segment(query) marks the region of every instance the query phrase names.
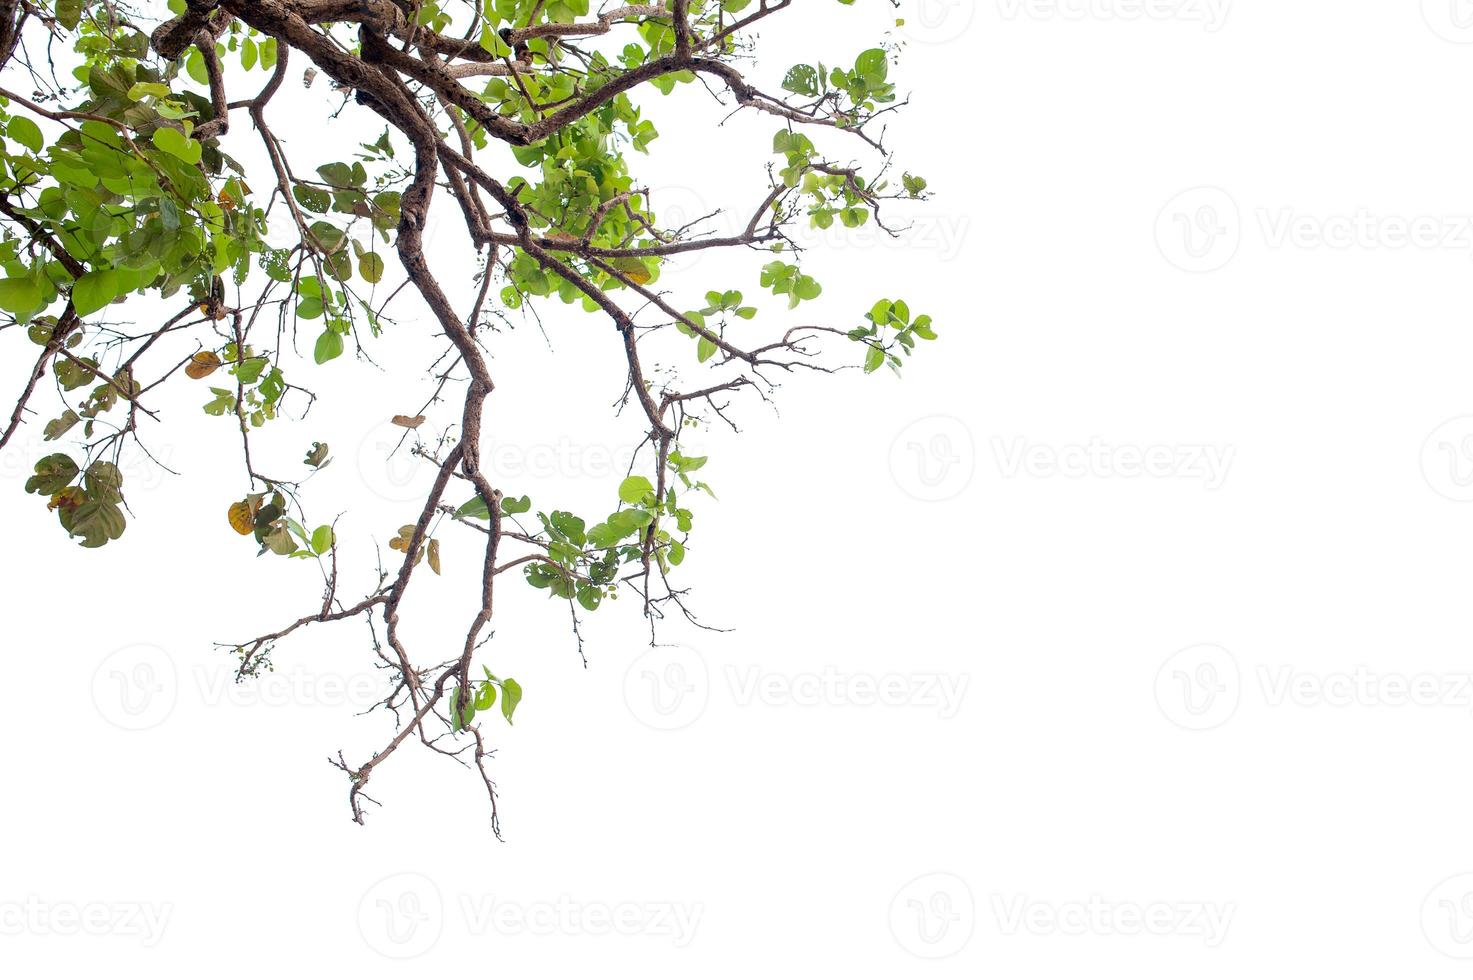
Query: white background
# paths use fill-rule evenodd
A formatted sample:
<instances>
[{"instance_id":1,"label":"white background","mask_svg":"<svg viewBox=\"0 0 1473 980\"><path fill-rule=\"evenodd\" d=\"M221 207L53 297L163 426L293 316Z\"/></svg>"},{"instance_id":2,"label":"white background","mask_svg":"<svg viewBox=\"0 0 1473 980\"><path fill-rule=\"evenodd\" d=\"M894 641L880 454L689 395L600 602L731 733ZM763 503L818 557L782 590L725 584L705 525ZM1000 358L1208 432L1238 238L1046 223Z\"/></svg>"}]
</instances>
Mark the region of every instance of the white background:
<instances>
[{"instance_id":1,"label":"white background","mask_svg":"<svg viewBox=\"0 0 1473 980\"><path fill-rule=\"evenodd\" d=\"M145 436L179 479L139 462L128 474L133 520L123 540L95 553L75 549L21 483L44 446L34 423L1 456L7 551L0 964L56 974L253 977L268 969L358 975L799 976L816 970L849 976L1464 976L1473 947L1469 764L1473 450L1470 311L1473 18L1460 2L933 1L908 7L897 79L914 103L892 121L887 143L937 192L898 241L836 232L803 263L827 288L812 315L847 327L880 296L904 297L941 332L904 377L793 377L768 405L736 401L743 432L703 436L719 501L700 504L686 576L694 609L728 634L670 626L683 651L651 651L630 595L590 619L584 669L561 609L515 581L506 588L486 662L527 689L514 729L490 724L507 842L493 840L476 777L410 744L374 775L368 826L349 824L345 782L326 757L363 761L388 738L385 717L356 718L371 655L361 622L312 627L279 647L275 677L236 689L213 642L239 641L315 609L320 587L307 564L260 557L225 525L225 506L246 492L230 420L204 417L200 384L172 384ZM616 337L601 319L558 306L545 322L495 336L488 458L539 507L606 507L638 419L610 415L623 378ZM407 305L366 362L295 368L324 397L304 422L277 422L257 436L262 470L293 471L311 440L329 441L336 461L310 485L321 522L339 514L348 600L369 588L374 546L411 518L428 473L381 463L382 419L419 406L434 345L427 319ZM761 195L770 119L733 118L695 87L646 102L663 135L638 173L682 207L748 209ZM887 4L806 1L768 26L756 76L770 81L797 59L848 63L893 17ZM424 663L457 648L473 608L476 540L450 533L444 579L418 576L403 618ZM379 132L360 109L323 128L323 83L271 108L294 152L316 164ZM755 262L709 258L660 282L691 307L708 287L757 291ZM464 298L470 268L450 231L435 240L437 268ZM13 382L34 355L11 334L2 372ZM243 118L229 139L248 158L254 138ZM753 336L789 322L774 308L752 324ZM97 915L95 936L68 926L68 915ZM450 403L432 410L426 432L454 421Z\"/></svg>"}]
</instances>

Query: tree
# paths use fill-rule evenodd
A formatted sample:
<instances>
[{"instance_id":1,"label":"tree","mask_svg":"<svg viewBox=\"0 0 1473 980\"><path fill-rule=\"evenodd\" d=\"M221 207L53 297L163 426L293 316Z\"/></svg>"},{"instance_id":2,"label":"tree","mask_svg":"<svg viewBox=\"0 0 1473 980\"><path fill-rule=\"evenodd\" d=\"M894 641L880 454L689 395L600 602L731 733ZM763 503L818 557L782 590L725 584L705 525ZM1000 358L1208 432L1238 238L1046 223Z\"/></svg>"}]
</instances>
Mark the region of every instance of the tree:
<instances>
[{"instance_id":1,"label":"tree","mask_svg":"<svg viewBox=\"0 0 1473 980\"><path fill-rule=\"evenodd\" d=\"M232 645L238 681L270 668L274 644L310 624L364 617L373 629L373 653L394 675L392 735L379 753L355 765L339 754L353 818L362 823L371 775L410 740L470 764L484 783L499 834L484 715L513 719L522 690L477 661L497 598L518 579L567 605L575 621L626 587L636 593L651 629L671 609L696 622L671 578L684 558L706 457L682 453L682 433L746 395L769 398L777 375L897 368L920 340L935 339L929 318L886 298L856 309L851 325L793 325L786 310L758 343L759 309L736 288L708 288L698 309L679 299L690 287L657 288L663 265L681 254L713 249L759 252L758 284L790 312L821 293L790 236L792 227L879 224L884 201L925 196L925 181L908 173L893 180L879 119L900 105L890 74L895 42L858 52L851 65L796 64L785 72L778 95L755 87L739 68L793 0L677 0L590 10L590 0L188 0L134 5L112 0L0 0L0 120L4 133L0 302L7 341L39 349L0 442L53 413L38 407L44 383L60 402L44 436L73 446L41 457L26 486L84 548L102 547L125 533L129 517L118 454L159 421L148 396L165 384L208 387L205 411L239 431L246 493L228 506L228 524L266 555L317 562L324 593L312 611L280 628ZM412 520L387 539L401 558L356 602L338 597L339 564L358 549L309 519L308 477L331 460L328 445L314 442L292 478L257 471L250 446L282 414L302 415L313 403L293 341L305 338L319 367L373 342L402 288L380 291L392 255L448 344L419 414L394 417L408 438L448 393L460 392L457 439L411 449L433 459L436 479ZM613 325L610 348L643 431L638 469L609 491L618 504L597 520L534 506L481 464L482 410L495 387L484 349L489 327L555 297ZM629 165L659 134L636 97L701 83L714 101L774 120L769 188L738 232L720 237L665 223ZM399 635L400 604L423 566L438 576L442 539L451 534L480 547L480 602L454 655L426 666ZM273 101L294 74L329 79L341 116L378 135L342 159L293 159L268 120ZM433 205L452 210L478 255L479 277L465 297L453 300L428 264L423 238ZM642 359L650 344L676 342L701 382L651 381ZM146 298L170 305L162 322L128 332L104 321ZM820 152L813 135L831 129L871 162L866 166ZM231 150L256 140L270 168L247 174ZM286 212L295 244L275 248L266 235L268 219ZM485 161L508 149L517 166L509 176ZM807 24L843 14L809 6Z\"/></svg>"}]
</instances>

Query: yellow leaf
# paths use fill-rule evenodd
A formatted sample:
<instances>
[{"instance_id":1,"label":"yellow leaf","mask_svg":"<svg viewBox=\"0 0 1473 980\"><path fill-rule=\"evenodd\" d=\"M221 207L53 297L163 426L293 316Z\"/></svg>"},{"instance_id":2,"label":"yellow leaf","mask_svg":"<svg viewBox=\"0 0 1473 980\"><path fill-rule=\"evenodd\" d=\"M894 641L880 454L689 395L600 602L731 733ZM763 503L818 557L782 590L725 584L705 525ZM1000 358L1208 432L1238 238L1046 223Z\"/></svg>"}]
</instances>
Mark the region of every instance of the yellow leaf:
<instances>
[{"instance_id":1,"label":"yellow leaf","mask_svg":"<svg viewBox=\"0 0 1473 980\"><path fill-rule=\"evenodd\" d=\"M231 504L228 511L228 517L231 527L240 535L249 535L254 531L255 517L253 508L248 500L243 500Z\"/></svg>"},{"instance_id":2,"label":"yellow leaf","mask_svg":"<svg viewBox=\"0 0 1473 980\"><path fill-rule=\"evenodd\" d=\"M428 546L428 559L430 567L436 575L441 575L440 554L438 539L430 539Z\"/></svg>"},{"instance_id":3,"label":"yellow leaf","mask_svg":"<svg viewBox=\"0 0 1473 980\"><path fill-rule=\"evenodd\" d=\"M66 511L72 511L85 502L85 496L81 487L70 486L53 495L48 505L48 510L55 510L60 508Z\"/></svg>"},{"instance_id":4,"label":"yellow leaf","mask_svg":"<svg viewBox=\"0 0 1473 980\"><path fill-rule=\"evenodd\" d=\"M629 280L639 285L643 285L649 282L652 277L646 265L638 259L630 257L613 259L611 266Z\"/></svg>"},{"instance_id":5,"label":"yellow leaf","mask_svg":"<svg viewBox=\"0 0 1473 980\"><path fill-rule=\"evenodd\" d=\"M198 380L208 376L220 367L222 363L218 355L210 351L202 351L195 354L185 368L185 372L188 377Z\"/></svg>"},{"instance_id":6,"label":"yellow leaf","mask_svg":"<svg viewBox=\"0 0 1473 980\"><path fill-rule=\"evenodd\" d=\"M400 528L397 535L389 540L389 547L393 550L403 552L407 554L408 548L415 529L415 525L407 525Z\"/></svg>"}]
</instances>

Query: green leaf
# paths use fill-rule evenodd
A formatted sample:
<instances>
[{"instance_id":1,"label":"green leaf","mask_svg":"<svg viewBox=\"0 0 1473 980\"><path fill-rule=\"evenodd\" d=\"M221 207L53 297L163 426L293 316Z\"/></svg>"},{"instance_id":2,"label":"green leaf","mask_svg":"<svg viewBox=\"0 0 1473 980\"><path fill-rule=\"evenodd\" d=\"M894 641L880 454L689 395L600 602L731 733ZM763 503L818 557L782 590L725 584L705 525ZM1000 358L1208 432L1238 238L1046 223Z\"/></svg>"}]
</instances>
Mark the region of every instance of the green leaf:
<instances>
[{"instance_id":1,"label":"green leaf","mask_svg":"<svg viewBox=\"0 0 1473 980\"><path fill-rule=\"evenodd\" d=\"M57 0L55 9L57 21L68 31L74 31L79 24L83 8L83 0Z\"/></svg>"},{"instance_id":2,"label":"green leaf","mask_svg":"<svg viewBox=\"0 0 1473 980\"><path fill-rule=\"evenodd\" d=\"M209 85L209 78L203 55L197 48L192 48L186 58L185 65L187 74L195 81L202 85Z\"/></svg>"},{"instance_id":3,"label":"green leaf","mask_svg":"<svg viewBox=\"0 0 1473 980\"><path fill-rule=\"evenodd\" d=\"M269 363L267 357L253 357L247 359L238 366L234 373L236 377L242 384L251 385L257 381Z\"/></svg>"},{"instance_id":4,"label":"green leaf","mask_svg":"<svg viewBox=\"0 0 1473 980\"><path fill-rule=\"evenodd\" d=\"M61 416L47 423L44 428L44 441L51 441L58 439L79 422L80 418L74 410L67 409Z\"/></svg>"},{"instance_id":5,"label":"green leaf","mask_svg":"<svg viewBox=\"0 0 1473 980\"><path fill-rule=\"evenodd\" d=\"M621 501L630 504L638 504L648 495L653 493L654 487L647 478L640 476L631 476L622 481L619 487L618 494Z\"/></svg>"},{"instance_id":6,"label":"green leaf","mask_svg":"<svg viewBox=\"0 0 1473 980\"><path fill-rule=\"evenodd\" d=\"M76 360L69 359L59 360L55 363L54 369L58 380L66 391L73 390L93 381L96 376L94 369L97 361L89 357Z\"/></svg>"},{"instance_id":7,"label":"green leaf","mask_svg":"<svg viewBox=\"0 0 1473 980\"><path fill-rule=\"evenodd\" d=\"M116 503L105 500L87 500L71 511L63 509L58 512L63 526L71 535L83 537L82 546L89 548L101 547L109 541L121 537L126 527L126 519Z\"/></svg>"},{"instance_id":8,"label":"green leaf","mask_svg":"<svg viewBox=\"0 0 1473 980\"><path fill-rule=\"evenodd\" d=\"M138 101L146 97L167 98L171 93L170 88L166 85L154 82L138 82L133 85L128 92L128 96L131 100Z\"/></svg>"},{"instance_id":9,"label":"green leaf","mask_svg":"<svg viewBox=\"0 0 1473 980\"><path fill-rule=\"evenodd\" d=\"M489 519L490 515L489 507L482 497L476 496L462 505L456 512L457 517L468 517L480 519Z\"/></svg>"},{"instance_id":10,"label":"green leaf","mask_svg":"<svg viewBox=\"0 0 1473 980\"><path fill-rule=\"evenodd\" d=\"M799 64L790 68L783 79L782 87L787 90L804 96L816 96L819 92L819 74L815 68L806 64Z\"/></svg>"},{"instance_id":11,"label":"green leaf","mask_svg":"<svg viewBox=\"0 0 1473 980\"><path fill-rule=\"evenodd\" d=\"M15 314L30 313L41 305L42 297L40 288L34 280L29 278L20 279L12 278L0 280L0 309Z\"/></svg>"},{"instance_id":12,"label":"green leaf","mask_svg":"<svg viewBox=\"0 0 1473 980\"><path fill-rule=\"evenodd\" d=\"M553 511L548 520L552 528L576 546L581 546L586 540L586 529L585 522L577 516L565 511Z\"/></svg>"},{"instance_id":13,"label":"green leaf","mask_svg":"<svg viewBox=\"0 0 1473 980\"><path fill-rule=\"evenodd\" d=\"M463 713L461 707L461 689L458 685L452 693L450 705L450 712L453 730L461 731L472 721L476 712L475 698L467 698L466 705Z\"/></svg>"},{"instance_id":14,"label":"green leaf","mask_svg":"<svg viewBox=\"0 0 1473 980\"><path fill-rule=\"evenodd\" d=\"M495 57L506 57L513 53L498 33L487 26L483 26L479 43L482 48Z\"/></svg>"},{"instance_id":15,"label":"green leaf","mask_svg":"<svg viewBox=\"0 0 1473 980\"><path fill-rule=\"evenodd\" d=\"M317 168L318 175L322 177L324 182L339 189L351 188L355 186L352 167L342 162L332 162Z\"/></svg>"},{"instance_id":16,"label":"green leaf","mask_svg":"<svg viewBox=\"0 0 1473 980\"><path fill-rule=\"evenodd\" d=\"M293 184L293 197L307 210L317 213L325 212L332 205L332 198L328 191L303 184Z\"/></svg>"},{"instance_id":17,"label":"green leaf","mask_svg":"<svg viewBox=\"0 0 1473 980\"><path fill-rule=\"evenodd\" d=\"M334 541L334 534L332 528L328 525L321 525L311 535L311 544L313 551L319 555L327 554L332 548Z\"/></svg>"},{"instance_id":18,"label":"green leaf","mask_svg":"<svg viewBox=\"0 0 1473 980\"><path fill-rule=\"evenodd\" d=\"M192 165L200 163L202 155L202 145L197 141L186 137L182 132L166 126L160 126L153 135L153 143L158 149Z\"/></svg>"},{"instance_id":19,"label":"green leaf","mask_svg":"<svg viewBox=\"0 0 1473 980\"><path fill-rule=\"evenodd\" d=\"M234 394L229 390L212 387L209 389L215 397L203 406L203 410L209 415L220 416L235 410L235 401Z\"/></svg>"},{"instance_id":20,"label":"green leaf","mask_svg":"<svg viewBox=\"0 0 1473 980\"><path fill-rule=\"evenodd\" d=\"M99 310L111 303L117 296L118 276L114 269L105 269L86 273L74 284L71 294L72 305L79 316L86 316Z\"/></svg>"},{"instance_id":21,"label":"green leaf","mask_svg":"<svg viewBox=\"0 0 1473 980\"><path fill-rule=\"evenodd\" d=\"M29 118L22 116L15 116L9 120L6 131L8 136L25 146L33 152L39 153L44 145L44 137L38 125Z\"/></svg>"},{"instance_id":22,"label":"green leaf","mask_svg":"<svg viewBox=\"0 0 1473 980\"><path fill-rule=\"evenodd\" d=\"M514 711L522 699L522 689L518 682L510 678L506 678L501 683L502 691L501 710L508 723L512 723Z\"/></svg>"},{"instance_id":23,"label":"green leaf","mask_svg":"<svg viewBox=\"0 0 1473 980\"><path fill-rule=\"evenodd\" d=\"M359 271L364 280L372 284L376 284L381 280L384 273L384 262L381 256L374 252L369 252L362 255L359 260Z\"/></svg>"},{"instance_id":24,"label":"green leaf","mask_svg":"<svg viewBox=\"0 0 1473 980\"><path fill-rule=\"evenodd\" d=\"M596 526L589 531L589 540L600 548L642 530L652 522L653 517L648 511L641 509L630 509L611 514L607 522Z\"/></svg>"},{"instance_id":25,"label":"green leaf","mask_svg":"<svg viewBox=\"0 0 1473 980\"><path fill-rule=\"evenodd\" d=\"M865 373L872 373L885 363L885 352L882 347L874 346L870 346L867 352L864 364L864 369Z\"/></svg>"},{"instance_id":26,"label":"green leaf","mask_svg":"<svg viewBox=\"0 0 1473 980\"><path fill-rule=\"evenodd\" d=\"M89 466L84 476L84 481L88 498L118 503L122 503L121 485L123 481L122 473L115 464L104 460L97 460Z\"/></svg>"},{"instance_id":27,"label":"green leaf","mask_svg":"<svg viewBox=\"0 0 1473 980\"><path fill-rule=\"evenodd\" d=\"M317 364L323 364L341 355L344 350L344 344L342 336L334 331L327 329L317 340L314 349L314 359Z\"/></svg>"},{"instance_id":28,"label":"green leaf","mask_svg":"<svg viewBox=\"0 0 1473 980\"><path fill-rule=\"evenodd\" d=\"M341 250L346 240L346 235L341 229L325 221L317 221L310 226L311 233L326 254L333 254Z\"/></svg>"},{"instance_id":29,"label":"green leaf","mask_svg":"<svg viewBox=\"0 0 1473 980\"><path fill-rule=\"evenodd\" d=\"M886 54L882 49L874 48L862 52L856 61L855 69L868 83L884 82L887 74L887 61Z\"/></svg>"},{"instance_id":30,"label":"green leaf","mask_svg":"<svg viewBox=\"0 0 1473 980\"><path fill-rule=\"evenodd\" d=\"M70 484L79 471L74 461L64 453L55 453L42 458L34 466L34 475L27 480L24 488L26 492L50 496L58 493Z\"/></svg>"}]
</instances>

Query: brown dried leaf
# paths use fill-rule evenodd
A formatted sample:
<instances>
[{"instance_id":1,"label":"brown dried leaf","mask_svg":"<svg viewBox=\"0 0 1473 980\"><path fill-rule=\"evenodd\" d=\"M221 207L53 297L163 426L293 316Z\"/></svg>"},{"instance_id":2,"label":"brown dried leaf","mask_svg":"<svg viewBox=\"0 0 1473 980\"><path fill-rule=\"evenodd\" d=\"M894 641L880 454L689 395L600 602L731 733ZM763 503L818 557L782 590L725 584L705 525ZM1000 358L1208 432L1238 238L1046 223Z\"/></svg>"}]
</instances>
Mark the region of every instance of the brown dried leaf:
<instances>
[{"instance_id":1,"label":"brown dried leaf","mask_svg":"<svg viewBox=\"0 0 1473 980\"><path fill-rule=\"evenodd\" d=\"M190 362L185 368L185 372L188 377L198 380L206 377L211 374L221 366L222 362L218 355L211 351L200 351L193 356Z\"/></svg>"}]
</instances>

